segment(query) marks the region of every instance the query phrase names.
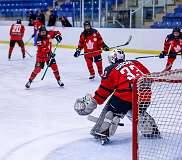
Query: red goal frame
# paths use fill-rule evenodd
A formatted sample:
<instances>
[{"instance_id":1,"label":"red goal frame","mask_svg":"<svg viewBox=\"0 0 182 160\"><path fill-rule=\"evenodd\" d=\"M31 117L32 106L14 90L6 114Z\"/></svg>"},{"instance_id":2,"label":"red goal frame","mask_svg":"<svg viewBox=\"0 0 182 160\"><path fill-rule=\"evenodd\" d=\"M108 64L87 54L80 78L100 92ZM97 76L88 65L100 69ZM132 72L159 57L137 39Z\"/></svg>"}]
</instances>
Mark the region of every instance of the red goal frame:
<instances>
[{"instance_id":1,"label":"red goal frame","mask_svg":"<svg viewBox=\"0 0 182 160\"><path fill-rule=\"evenodd\" d=\"M143 79L145 81L156 82L160 82L177 83L182 83L182 79L178 79L170 77L168 78L164 78L166 74L167 75L173 75L177 73L182 73L182 70L180 69L178 70L176 70L164 72L158 72L150 74L144 76L134 80L133 87L133 100L132 106L133 104L132 115L132 160L139 160L138 155L138 114L139 110L138 101L138 86L137 84L140 79Z\"/></svg>"}]
</instances>

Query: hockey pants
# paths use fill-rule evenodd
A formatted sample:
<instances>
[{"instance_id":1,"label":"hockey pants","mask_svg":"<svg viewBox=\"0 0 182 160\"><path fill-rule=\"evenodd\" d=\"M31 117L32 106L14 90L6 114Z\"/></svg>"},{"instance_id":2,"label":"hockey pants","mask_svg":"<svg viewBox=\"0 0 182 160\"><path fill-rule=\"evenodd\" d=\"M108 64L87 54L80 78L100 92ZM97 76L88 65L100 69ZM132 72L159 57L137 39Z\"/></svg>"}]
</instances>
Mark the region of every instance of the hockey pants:
<instances>
[{"instance_id":1,"label":"hockey pants","mask_svg":"<svg viewBox=\"0 0 182 160\"><path fill-rule=\"evenodd\" d=\"M23 40L10 40L10 44L8 58L10 59L12 54L13 48L14 50L15 43L19 43L18 44L21 49L22 53L22 56L24 59L25 55L25 49Z\"/></svg>"},{"instance_id":2,"label":"hockey pants","mask_svg":"<svg viewBox=\"0 0 182 160\"><path fill-rule=\"evenodd\" d=\"M32 73L31 74L30 78L28 79L31 81L33 81L38 74L40 73L41 69L45 68L44 67L44 63L46 62L40 62L36 63L35 67ZM54 58L53 60L52 58L50 66L56 79L56 80L60 80L60 75L58 69L58 67ZM48 60L46 63L48 64Z\"/></svg>"},{"instance_id":3,"label":"hockey pants","mask_svg":"<svg viewBox=\"0 0 182 160\"><path fill-rule=\"evenodd\" d=\"M168 58L168 59L165 70L163 71L167 71L171 70L173 64L176 58Z\"/></svg>"},{"instance_id":4,"label":"hockey pants","mask_svg":"<svg viewBox=\"0 0 182 160\"><path fill-rule=\"evenodd\" d=\"M86 62L90 75L95 75L95 72L93 66L93 62L95 62L95 64L96 64L99 75L102 75L103 71L102 63L102 59L101 55L100 55L93 57L85 58Z\"/></svg>"}]
</instances>

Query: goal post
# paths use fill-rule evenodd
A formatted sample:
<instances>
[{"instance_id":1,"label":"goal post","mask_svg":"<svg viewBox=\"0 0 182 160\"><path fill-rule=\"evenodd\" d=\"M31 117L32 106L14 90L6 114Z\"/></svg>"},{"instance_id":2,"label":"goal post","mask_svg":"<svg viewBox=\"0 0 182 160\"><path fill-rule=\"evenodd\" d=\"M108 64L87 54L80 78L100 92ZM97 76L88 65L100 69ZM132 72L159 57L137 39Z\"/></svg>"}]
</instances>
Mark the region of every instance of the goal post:
<instances>
[{"instance_id":1,"label":"goal post","mask_svg":"<svg viewBox=\"0 0 182 160\"><path fill-rule=\"evenodd\" d=\"M132 144L132 154L133 160L182 160L182 70L175 70L173 71L164 72L156 73L152 73L139 78L134 81L133 88L133 128L132 135L133 133Z\"/></svg>"}]
</instances>

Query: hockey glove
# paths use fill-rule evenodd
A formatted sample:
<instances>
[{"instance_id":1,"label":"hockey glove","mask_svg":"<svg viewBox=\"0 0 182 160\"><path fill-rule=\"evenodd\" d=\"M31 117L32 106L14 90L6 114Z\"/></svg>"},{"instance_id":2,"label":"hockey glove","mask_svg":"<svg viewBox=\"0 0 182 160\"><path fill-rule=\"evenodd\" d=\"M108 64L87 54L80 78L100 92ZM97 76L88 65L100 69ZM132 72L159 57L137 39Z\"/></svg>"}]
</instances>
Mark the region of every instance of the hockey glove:
<instances>
[{"instance_id":1,"label":"hockey glove","mask_svg":"<svg viewBox=\"0 0 182 160\"><path fill-rule=\"evenodd\" d=\"M91 114L94 110L95 109L97 108L97 104L94 98L89 94L87 94L87 95L81 98L78 98L76 101L74 105L74 110L80 115L87 115Z\"/></svg>"},{"instance_id":2,"label":"hockey glove","mask_svg":"<svg viewBox=\"0 0 182 160\"><path fill-rule=\"evenodd\" d=\"M74 52L74 57L79 57L80 56L81 50L78 48L77 47L75 54Z\"/></svg>"},{"instance_id":3,"label":"hockey glove","mask_svg":"<svg viewBox=\"0 0 182 160\"><path fill-rule=\"evenodd\" d=\"M59 44L61 42L62 38L60 34L56 34L55 37L55 38Z\"/></svg>"},{"instance_id":4,"label":"hockey glove","mask_svg":"<svg viewBox=\"0 0 182 160\"><path fill-rule=\"evenodd\" d=\"M103 50L105 51L109 51L109 47L105 44L103 46Z\"/></svg>"},{"instance_id":5,"label":"hockey glove","mask_svg":"<svg viewBox=\"0 0 182 160\"><path fill-rule=\"evenodd\" d=\"M165 53L163 51L161 54L160 52L159 58L164 58L165 57Z\"/></svg>"},{"instance_id":6,"label":"hockey glove","mask_svg":"<svg viewBox=\"0 0 182 160\"><path fill-rule=\"evenodd\" d=\"M50 57L53 58L54 58L56 54L51 52Z\"/></svg>"}]
</instances>

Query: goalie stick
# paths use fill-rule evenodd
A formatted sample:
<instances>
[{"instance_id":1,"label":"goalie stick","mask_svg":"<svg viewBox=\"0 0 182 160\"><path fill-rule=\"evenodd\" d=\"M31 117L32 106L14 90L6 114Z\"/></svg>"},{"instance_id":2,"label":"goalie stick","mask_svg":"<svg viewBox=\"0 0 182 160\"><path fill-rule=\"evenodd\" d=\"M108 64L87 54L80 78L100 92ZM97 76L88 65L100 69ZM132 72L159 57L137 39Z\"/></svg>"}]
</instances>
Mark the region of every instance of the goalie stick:
<instances>
[{"instance_id":1,"label":"goalie stick","mask_svg":"<svg viewBox=\"0 0 182 160\"><path fill-rule=\"evenodd\" d=\"M123 44L111 47L108 49L114 49L120 47L125 46L129 44L132 38L132 35L130 35L127 41L128 42L126 42ZM103 51L103 49L99 49L101 50L97 50L92 52L88 52L80 54L81 55L89 54L94 53L99 51Z\"/></svg>"},{"instance_id":2,"label":"goalie stick","mask_svg":"<svg viewBox=\"0 0 182 160\"><path fill-rule=\"evenodd\" d=\"M87 118L90 122L91 121L96 123L98 120L98 118L94 116L90 115L89 114ZM118 126L124 126L124 123L119 123ZM102 122L105 123L110 123L108 122Z\"/></svg>"}]
</instances>

